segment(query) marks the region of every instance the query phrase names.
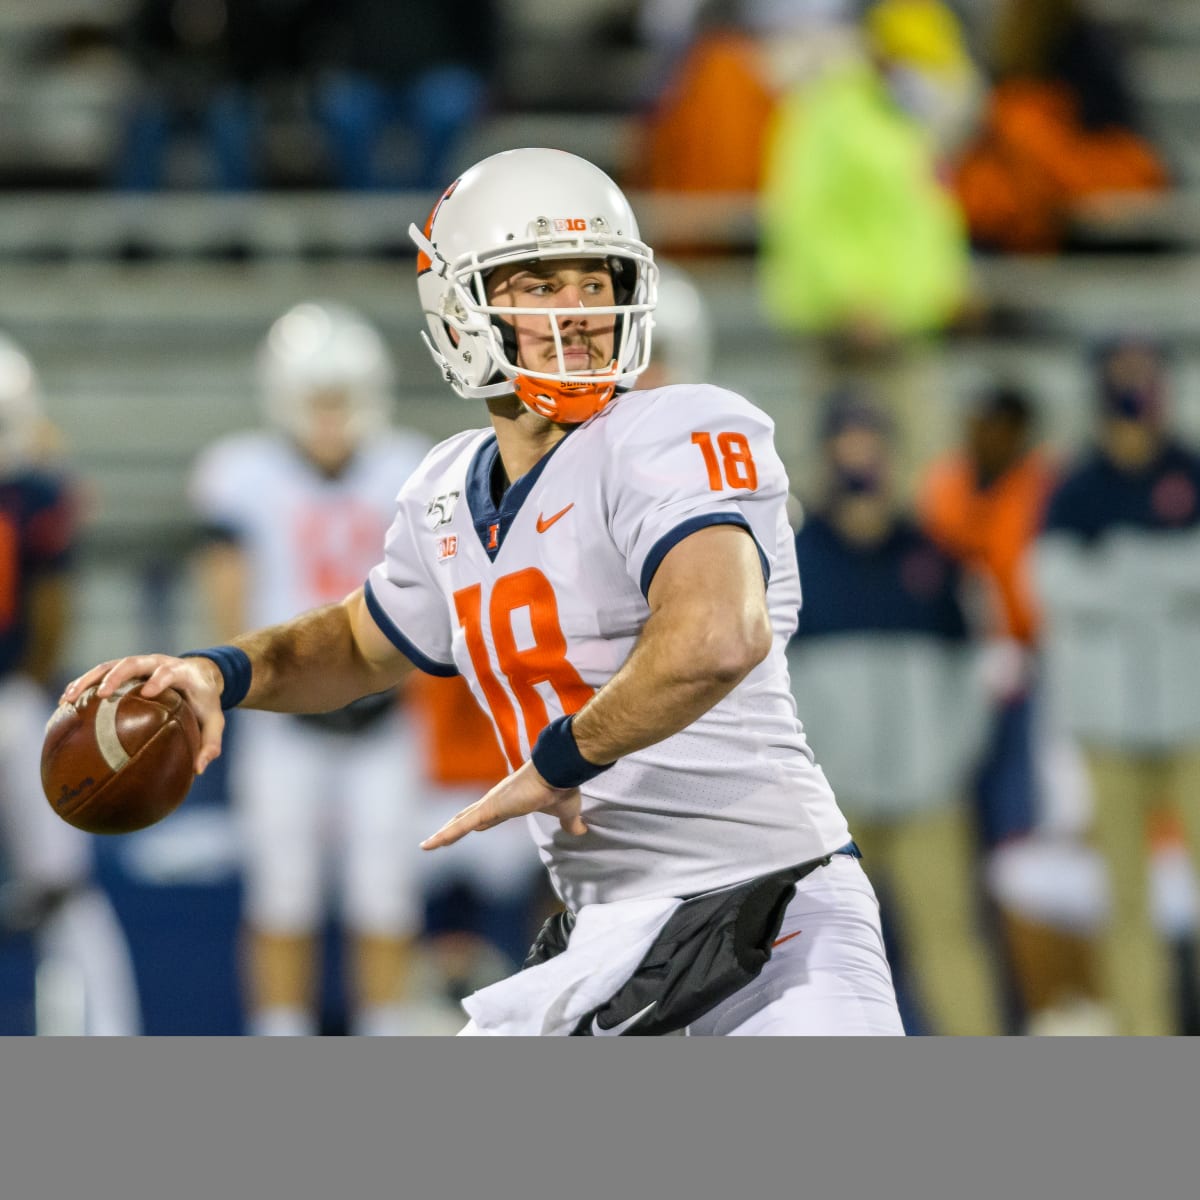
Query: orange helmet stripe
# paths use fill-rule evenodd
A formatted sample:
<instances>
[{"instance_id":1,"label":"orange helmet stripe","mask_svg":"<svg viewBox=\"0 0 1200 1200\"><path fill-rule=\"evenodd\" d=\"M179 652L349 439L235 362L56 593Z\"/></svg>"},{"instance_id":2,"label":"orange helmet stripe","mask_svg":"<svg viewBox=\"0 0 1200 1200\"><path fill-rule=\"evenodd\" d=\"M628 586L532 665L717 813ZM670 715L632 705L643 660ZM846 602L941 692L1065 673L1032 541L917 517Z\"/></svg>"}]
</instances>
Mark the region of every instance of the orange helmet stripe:
<instances>
[{"instance_id":1,"label":"orange helmet stripe","mask_svg":"<svg viewBox=\"0 0 1200 1200\"><path fill-rule=\"evenodd\" d=\"M455 179L441 195L431 210L423 231L426 238L432 242L432 233L434 222L441 206L454 191L458 185L460 179ZM416 266L418 276L432 268L432 262L428 255L422 251L418 251Z\"/></svg>"}]
</instances>

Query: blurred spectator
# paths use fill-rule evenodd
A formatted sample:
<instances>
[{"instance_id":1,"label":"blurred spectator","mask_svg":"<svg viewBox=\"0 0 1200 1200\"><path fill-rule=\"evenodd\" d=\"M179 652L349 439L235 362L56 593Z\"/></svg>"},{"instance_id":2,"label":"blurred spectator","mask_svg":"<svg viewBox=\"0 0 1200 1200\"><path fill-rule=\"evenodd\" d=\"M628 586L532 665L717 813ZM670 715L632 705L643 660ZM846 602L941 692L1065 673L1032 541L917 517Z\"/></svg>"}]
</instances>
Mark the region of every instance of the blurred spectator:
<instances>
[{"instance_id":1,"label":"blurred spectator","mask_svg":"<svg viewBox=\"0 0 1200 1200\"><path fill-rule=\"evenodd\" d=\"M652 78L664 80L645 117L633 174L638 185L668 192L757 193L762 185L768 132L780 98L796 80L808 76L838 42L837 31L853 23L856 5L852 0L651 0L642 6L638 29L656 56ZM668 245L678 252L696 250L678 233Z\"/></svg>"},{"instance_id":2,"label":"blurred spectator","mask_svg":"<svg viewBox=\"0 0 1200 1200\"><path fill-rule=\"evenodd\" d=\"M955 205L939 184L933 146L916 97L922 60L904 57L920 42L900 37L903 21L886 22L877 14L868 44L845 30L829 44L829 52L816 74L793 90L783 103L767 149L762 268L765 299L774 320L783 328L819 332L845 330L869 341L942 328L965 299L967 256ZM939 27L922 56L961 62L962 47L948 38L954 27Z\"/></svg>"},{"instance_id":3,"label":"blurred spectator","mask_svg":"<svg viewBox=\"0 0 1200 1200\"><path fill-rule=\"evenodd\" d=\"M1031 399L1021 388L1004 384L986 387L975 398L967 418L964 445L931 463L919 487L918 508L925 531L948 553L964 564L979 583L984 612L980 616L989 637L986 663L992 710L988 743L973 784L977 846L989 868L998 854L1011 854L1016 843L1029 838L1041 818L1040 756L1047 733L1038 731L1037 660L1040 620L1032 585L1027 575L1028 552L1040 528L1048 499L1056 481L1056 469L1045 452L1034 444L1035 414ZM1071 937L1070 931L1021 917L1002 908L995 915L1007 949L1015 1004L1022 1020L1092 991L1087 937Z\"/></svg>"},{"instance_id":4,"label":"blurred spectator","mask_svg":"<svg viewBox=\"0 0 1200 1200\"><path fill-rule=\"evenodd\" d=\"M1120 41L1090 14L1086 0L1010 0L997 21L992 58L996 78L983 129L957 168L956 189L966 212L973 240L982 247L1015 252L1044 252L1059 249L1068 235L1072 214L1082 201L1099 196L1160 190L1168 184L1168 171L1153 146L1142 135Z\"/></svg>"},{"instance_id":5,"label":"blurred spectator","mask_svg":"<svg viewBox=\"0 0 1200 1200\"><path fill-rule=\"evenodd\" d=\"M777 100L776 92L765 77L758 40L732 23L719 23L704 31L684 54L645 121L632 182L649 189L680 192L736 193L757 192L761 184L766 131ZM673 236L668 247L687 249L682 238Z\"/></svg>"},{"instance_id":6,"label":"blurred spectator","mask_svg":"<svg viewBox=\"0 0 1200 1200\"><path fill-rule=\"evenodd\" d=\"M917 119L930 136L937 163L944 164L976 127L983 96L984 81L969 51L963 30L952 8L938 0L880 0L869 8L864 19L869 48L888 80L890 90L904 109Z\"/></svg>"},{"instance_id":7,"label":"blurred spectator","mask_svg":"<svg viewBox=\"0 0 1200 1200\"><path fill-rule=\"evenodd\" d=\"M297 82L314 55L322 0L140 0L127 28L127 44L139 77L125 117L124 143L115 171L116 187L133 190L154 190L167 182L168 155L180 132L200 131L211 161L212 182L218 188L240 192L262 183L265 156L262 135L266 85L274 81Z\"/></svg>"},{"instance_id":8,"label":"blurred spectator","mask_svg":"<svg viewBox=\"0 0 1200 1200\"><path fill-rule=\"evenodd\" d=\"M303 717L254 712L238 713L238 738L230 776L244 839L251 1033L307 1035L319 1030L316 1002L317 936L325 922L327 873L339 884L342 925L353 938L352 1029L361 1035L422 1032L408 989L412 950L420 923L417 871L416 777L410 733L397 712L396 695L383 692L330 714ZM310 607L339 601L365 578L394 514L395 493L429 448L425 439L388 425L394 369L381 337L362 317L338 304L304 302L274 323L259 352L260 388L270 430L231 435L206 450L194 470L192 500L212 536L202 564L217 639L228 639L238 628L270 626Z\"/></svg>"},{"instance_id":9,"label":"blurred spectator","mask_svg":"<svg viewBox=\"0 0 1200 1200\"><path fill-rule=\"evenodd\" d=\"M1144 339L1118 338L1100 347L1095 357L1099 433L1094 451L1068 474L1052 498L1035 556L1036 580L1046 619L1046 658L1051 696L1066 728L1080 741L1088 770L1093 802L1092 835L1107 872L1112 909L1102 939L1102 978L1123 1034L1160 1035L1174 1032L1168 959L1153 924L1149 889L1150 823L1161 810L1173 810L1181 821L1194 867L1200 863L1200 458L1171 435L1167 422L1167 368L1162 348Z\"/></svg>"},{"instance_id":10,"label":"blurred spectator","mask_svg":"<svg viewBox=\"0 0 1200 1200\"><path fill-rule=\"evenodd\" d=\"M987 388L977 399L968 419L965 445L929 465L917 499L922 525L937 543L972 571L987 595L985 619L991 641L989 674L998 712L991 746L978 782L979 818L982 844L989 848L1030 831L1035 811L1032 751L1033 692L1039 617L1027 571L1027 552L1038 532L1056 475L1048 456L1033 444L1034 412L1030 398L1013 386Z\"/></svg>"},{"instance_id":11,"label":"blurred spectator","mask_svg":"<svg viewBox=\"0 0 1200 1200\"><path fill-rule=\"evenodd\" d=\"M835 788L853 834L881 887L927 1022L938 1034L983 1035L1000 1033L994 972L979 926L979 890L966 789L982 743L986 710L972 635L960 598L961 571L899 508L890 477L888 435L884 419L860 399L843 397L830 406L825 429L826 488L821 505L806 518L796 540L804 597L797 633L789 651L792 686L816 755Z\"/></svg>"},{"instance_id":12,"label":"blurred spectator","mask_svg":"<svg viewBox=\"0 0 1200 1200\"><path fill-rule=\"evenodd\" d=\"M865 37L844 29L826 37L827 50L818 70L791 90L780 106L767 147L759 266L763 302L770 320L784 331L817 335L833 378L867 386L891 411L898 429L898 473L903 487L935 448L939 386L930 380L923 338L951 324L967 300L969 261L965 230L954 200L939 181L936 140L927 120L946 120L921 98L937 94L934 79L968 75L968 62L952 16L941 5L887 0L872 10Z\"/></svg>"},{"instance_id":13,"label":"blurred spectator","mask_svg":"<svg viewBox=\"0 0 1200 1200\"><path fill-rule=\"evenodd\" d=\"M451 168L459 139L482 112L488 97L491 71L499 53L496 8L492 0L470 0L454 5L422 5L419 15L389 0L345 0L337 6L344 46L332 73L320 85L318 100L319 116L326 129L336 182L345 188L366 189L390 186L439 189L457 173ZM413 143L408 169L398 174L388 170L380 151L384 135L395 126L407 131Z\"/></svg>"},{"instance_id":14,"label":"blurred spectator","mask_svg":"<svg viewBox=\"0 0 1200 1200\"><path fill-rule=\"evenodd\" d=\"M58 672L68 618L69 567L76 536L73 488L54 449L52 432L42 412L36 375L28 357L10 340L0 334L0 869L0 938L18 932L32 935L37 965L36 990L38 1033L130 1036L140 1032L139 1005L128 947L109 901L93 882L90 838L61 820L48 804L41 785L39 755Z\"/></svg>"}]
</instances>

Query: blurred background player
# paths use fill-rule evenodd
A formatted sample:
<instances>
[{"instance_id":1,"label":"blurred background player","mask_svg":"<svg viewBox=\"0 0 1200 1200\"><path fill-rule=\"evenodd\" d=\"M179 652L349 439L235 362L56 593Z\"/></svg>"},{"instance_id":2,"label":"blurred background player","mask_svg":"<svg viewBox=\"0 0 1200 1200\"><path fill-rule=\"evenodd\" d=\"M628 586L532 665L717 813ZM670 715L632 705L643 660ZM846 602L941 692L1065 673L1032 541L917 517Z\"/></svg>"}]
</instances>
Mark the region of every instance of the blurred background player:
<instances>
[{"instance_id":1,"label":"blurred background player","mask_svg":"<svg viewBox=\"0 0 1200 1200\"><path fill-rule=\"evenodd\" d=\"M798 628L789 650L790 682L809 735L821 749L822 761L874 877L893 933L898 935L905 988L916 994L918 1021L908 1012L906 1023L937 1034L985 1036L1000 1032L995 974L980 925L979 883L966 790L984 738L985 706L975 644L961 600L961 571L902 511L895 495L890 423L859 395L841 394L830 403L824 427L825 482L821 502L805 519L795 541L802 578L807 580Z\"/></svg>"},{"instance_id":2,"label":"blurred background player","mask_svg":"<svg viewBox=\"0 0 1200 1200\"><path fill-rule=\"evenodd\" d=\"M1200 458L1173 435L1168 424L1166 363L1162 349L1150 340L1123 336L1104 343L1093 358L1098 417L1095 449L1069 472L1053 496L1036 549L1036 577L1045 614L1048 680L1059 717L1082 746L1092 793L1092 839L1105 863L1111 908L1101 936L1103 989L1114 1009L1121 1034L1164 1035L1178 1032L1172 1008L1169 958L1153 922L1149 867L1152 823L1164 812L1172 812L1183 827L1193 866L1200 864Z\"/></svg>"},{"instance_id":3,"label":"blurred background player","mask_svg":"<svg viewBox=\"0 0 1200 1200\"><path fill-rule=\"evenodd\" d=\"M341 918L352 939L352 1029L364 1035L418 1032L407 996L414 938L419 931L413 746L393 693L366 698L338 712L305 718L257 713L239 714L231 784L244 832L249 1026L253 1034L303 1035L318 1032L318 937L325 925L327 875L336 874L342 899ZM273 624L311 606L339 601L363 578L392 519L395 494L428 449L424 438L389 426L393 366L380 334L356 312L335 303L299 303L275 322L260 349L258 378L269 430L232 435L203 453L192 477L192 501L212 536L201 565L216 634L222 638L247 624Z\"/></svg>"},{"instance_id":4,"label":"blurred background player","mask_svg":"<svg viewBox=\"0 0 1200 1200\"><path fill-rule=\"evenodd\" d=\"M16 344L0 333L0 881L0 935L17 932L32 934L37 968L35 991L37 1032L73 1035L135 1035L141 1028L136 988L126 943L108 899L91 882L91 849L88 836L59 820L45 800L40 781L40 745L52 706L49 689L55 685L68 617L68 566L76 535L75 498L57 460L56 433L44 416L32 362Z\"/></svg>"}]
</instances>

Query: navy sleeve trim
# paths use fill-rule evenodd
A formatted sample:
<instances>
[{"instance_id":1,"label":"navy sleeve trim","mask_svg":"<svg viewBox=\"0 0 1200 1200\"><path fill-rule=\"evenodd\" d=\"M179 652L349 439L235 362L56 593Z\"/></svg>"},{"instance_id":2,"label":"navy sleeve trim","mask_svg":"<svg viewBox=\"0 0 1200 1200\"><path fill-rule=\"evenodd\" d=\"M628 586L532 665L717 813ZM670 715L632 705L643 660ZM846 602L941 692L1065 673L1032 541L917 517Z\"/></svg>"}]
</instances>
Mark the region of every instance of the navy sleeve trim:
<instances>
[{"instance_id":1,"label":"navy sleeve trim","mask_svg":"<svg viewBox=\"0 0 1200 1200\"><path fill-rule=\"evenodd\" d=\"M669 551L680 542L692 534L704 528L719 525L733 525L744 529L751 537L758 552L765 584L770 580L770 564L744 516L739 513L714 513L700 515L684 521L659 539L651 549L645 560L642 571L640 585L643 596L648 597L648 592L654 577Z\"/></svg>"},{"instance_id":2,"label":"navy sleeve trim","mask_svg":"<svg viewBox=\"0 0 1200 1200\"><path fill-rule=\"evenodd\" d=\"M423 653L399 630L383 608L374 593L369 580L363 589L368 610L379 627L392 644L423 672L438 677L454 677L460 673L454 664L444 664L430 658Z\"/></svg>"}]
</instances>

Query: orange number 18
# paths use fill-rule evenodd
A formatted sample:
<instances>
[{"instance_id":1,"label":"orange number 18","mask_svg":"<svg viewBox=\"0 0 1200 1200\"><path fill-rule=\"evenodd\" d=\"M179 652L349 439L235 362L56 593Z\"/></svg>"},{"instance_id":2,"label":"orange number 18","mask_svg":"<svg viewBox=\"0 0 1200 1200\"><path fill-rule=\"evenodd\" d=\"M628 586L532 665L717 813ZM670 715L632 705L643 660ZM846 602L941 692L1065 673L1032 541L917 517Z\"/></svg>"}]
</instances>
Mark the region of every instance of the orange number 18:
<instances>
[{"instance_id":1,"label":"orange number 18","mask_svg":"<svg viewBox=\"0 0 1200 1200\"><path fill-rule=\"evenodd\" d=\"M547 708L535 685L550 684L566 714L577 712L594 693L566 657L567 643L560 625L556 599L550 582L538 569L528 568L496 579L488 607L488 620L498 666L505 675L522 712L528 742L531 746L550 719ZM514 708L492 668L483 629L482 588L478 583L454 593L455 608L475 672L499 731L504 750L514 770L523 762ZM517 646L511 615L519 608L527 608L534 643L525 649Z\"/></svg>"},{"instance_id":2,"label":"orange number 18","mask_svg":"<svg viewBox=\"0 0 1200 1200\"><path fill-rule=\"evenodd\" d=\"M756 466L746 436L735 432L721 432L716 437L716 445L714 449L712 433L707 432L693 432L691 442L700 448L706 466L710 488L715 491L721 491L726 487L752 490L758 487Z\"/></svg>"}]
</instances>

